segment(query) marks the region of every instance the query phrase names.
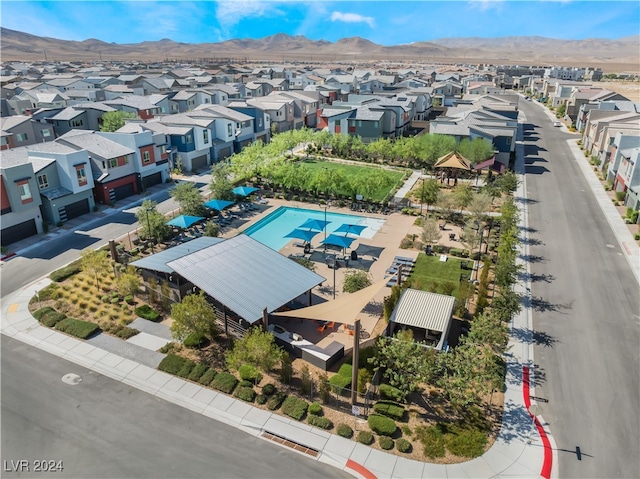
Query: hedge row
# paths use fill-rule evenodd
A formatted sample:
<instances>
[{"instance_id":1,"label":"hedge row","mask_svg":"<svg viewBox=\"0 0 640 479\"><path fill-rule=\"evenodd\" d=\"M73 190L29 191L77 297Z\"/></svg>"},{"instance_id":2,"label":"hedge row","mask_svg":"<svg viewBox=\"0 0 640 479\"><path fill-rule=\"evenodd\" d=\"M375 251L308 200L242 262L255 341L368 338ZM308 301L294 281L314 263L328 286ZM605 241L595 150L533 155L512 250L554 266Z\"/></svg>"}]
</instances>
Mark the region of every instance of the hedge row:
<instances>
[{"instance_id":1,"label":"hedge row","mask_svg":"<svg viewBox=\"0 0 640 479\"><path fill-rule=\"evenodd\" d=\"M401 402L403 397L402 392L398 389L394 387L387 384L382 384L379 388L380 395L385 399L387 399L398 402Z\"/></svg>"},{"instance_id":2,"label":"hedge row","mask_svg":"<svg viewBox=\"0 0 640 479\"><path fill-rule=\"evenodd\" d=\"M310 425L322 428L327 430L333 428L333 424L328 418L320 416L314 415L310 415L307 417L307 421Z\"/></svg>"},{"instance_id":3,"label":"hedge row","mask_svg":"<svg viewBox=\"0 0 640 479\"><path fill-rule=\"evenodd\" d=\"M405 410L402 406L393 401L384 400L376 402L373 407L375 412L391 418L397 420L402 420L404 416Z\"/></svg>"},{"instance_id":4,"label":"hedge row","mask_svg":"<svg viewBox=\"0 0 640 479\"><path fill-rule=\"evenodd\" d=\"M308 408L308 404L305 400L298 398L294 396L288 396L284 401L281 408L282 412L287 415L299 421L304 417L306 413Z\"/></svg>"},{"instance_id":5,"label":"hedge row","mask_svg":"<svg viewBox=\"0 0 640 479\"><path fill-rule=\"evenodd\" d=\"M343 376L339 374L336 374L329 379L329 383L331 384L331 388L336 394L343 395L348 395L348 389L351 384L351 378L349 377Z\"/></svg>"},{"instance_id":6,"label":"hedge row","mask_svg":"<svg viewBox=\"0 0 640 479\"><path fill-rule=\"evenodd\" d=\"M219 372L215 377L211 384L211 387L227 394L231 394L237 385L238 381L234 375L230 373L226 372Z\"/></svg>"},{"instance_id":7,"label":"hedge row","mask_svg":"<svg viewBox=\"0 0 640 479\"><path fill-rule=\"evenodd\" d=\"M278 391L273 394L267 401L267 406L269 410L277 410L281 405L287 396L286 393L282 392L283 391Z\"/></svg>"},{"instance_id":8,"label":"hedge row","mask_svg":"<svg viewBox=\"0 0 640 479\"><path fill-rule=\"evenodd\" d=\"M142 318L155 322L161 322L161 314L156 311L149 306L145 304L134 309L136 315Z\"/></svg>"},{"instance_id":9,"label":"hedge row","mask_svg":"<svg viewBox=\"0 0 640 479\"><path fill-rule=\"evenodd\" d=\"M51 280L57 282L61 282L74 275L81 272L80 260L77 260L64 267L53 272L49 276Z\"/></svg>"},{"instance_id":10,"label":"hedge row","mask_svg":"<svg viewBox=\"0 0 640 479\"><path fill-rule=\"evenodd\" d=\"M252 387L241 386L236 389L235 394L233 395L245 401L250 402L254 402L256 397L256 393Z\"/></svg>"},{"instance_id":11,"label":"hedge row","mask_svg":"<svg viewBox=\"0 0 640 479\"><path fill-rule=\"evenodd\" d=\"M99 329L98 325L93 323L72 318L67 317L55 323L55 329L60 331L85 340Z\"/></svg>"}]
</instances>

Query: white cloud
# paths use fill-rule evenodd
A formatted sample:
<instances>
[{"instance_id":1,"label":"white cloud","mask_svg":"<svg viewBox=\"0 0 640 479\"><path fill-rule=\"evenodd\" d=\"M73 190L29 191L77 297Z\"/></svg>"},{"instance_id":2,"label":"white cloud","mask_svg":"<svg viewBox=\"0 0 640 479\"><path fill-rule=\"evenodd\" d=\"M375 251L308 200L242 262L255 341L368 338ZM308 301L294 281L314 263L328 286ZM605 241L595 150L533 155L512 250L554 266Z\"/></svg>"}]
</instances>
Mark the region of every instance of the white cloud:
<instances>
[{"instance_id":1,"label":"white cloud","mask_svg":"<svg viewBox=\"0 0 640 479\"><path fill-rule=\"evenodd\" d=\"M473 8L478 9L482 11L486 11L492 9L500 9L502 6L504 0L470 0L469 5Z\"/></svg>"},{"instance_id":2,"label":"white cloud","mask_svg":"<svg viewBox=\"0 0 640 479\"><path fill-rule=\"evenodd\" d=\"M283 15L283 12L276 7L276 2L267 2L259 0L223 0L216 3L216 17L222 29L229 29L245 18L268 17Z\"/></svg>"},{"instance_id":3,"label":"white cloud","mask_svg":"<svg viewBox=\"0 0 640 479\"><path fill-rule=\"evenodd\" d=\"M351 13L346 13L335 11L331 13L331 21L340 21L348 23L367 23L371 29L375 27L375 21L373 17L367 17L359 14Z\"/></svg>"}]
</instances>

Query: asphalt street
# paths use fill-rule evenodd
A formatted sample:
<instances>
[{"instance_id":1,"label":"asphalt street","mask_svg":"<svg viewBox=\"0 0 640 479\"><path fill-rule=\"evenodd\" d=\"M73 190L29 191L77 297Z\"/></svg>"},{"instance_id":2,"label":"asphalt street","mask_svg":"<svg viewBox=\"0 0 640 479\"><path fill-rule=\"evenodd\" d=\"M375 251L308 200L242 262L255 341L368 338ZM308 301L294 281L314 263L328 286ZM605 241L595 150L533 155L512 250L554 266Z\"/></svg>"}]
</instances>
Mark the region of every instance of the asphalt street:
<instances>
[{"instance_id":1,"label":"asphalt street","mask_svg":"<svg viewBox=\"0 0 640 479\"><path fill-rule=\"evenodd\" d=\"M578 135L553 127L542 107L521 100L521 109L526 115L524 140L529 217L530 259L533 303L534 347L537 395L548 399L550 403L542 405L542 414L549 423L558 447L559 476L563 478L640 478L640 346L640 329L638 285L609 225L594 198L566 142L569 138L577 139Z\"/></svg>"},{"instance_id":2,"label":"asphalt street","mask_svg":"<svg viewBox=\"0 0 640 479\"><path fill-rule=\"evenodd\" d=\"M353 477L342 471L252 436L241 431L150 395L2 335L1 339L2 355L1 456L2 478L133 478L342 478ZM33 470L41 460L52 460L56 470L48 473ZM68 384L61 379L70 372L82 378L78 384ZM57 470L60 460L63 470Z\"/></svg>"}]
</instances>

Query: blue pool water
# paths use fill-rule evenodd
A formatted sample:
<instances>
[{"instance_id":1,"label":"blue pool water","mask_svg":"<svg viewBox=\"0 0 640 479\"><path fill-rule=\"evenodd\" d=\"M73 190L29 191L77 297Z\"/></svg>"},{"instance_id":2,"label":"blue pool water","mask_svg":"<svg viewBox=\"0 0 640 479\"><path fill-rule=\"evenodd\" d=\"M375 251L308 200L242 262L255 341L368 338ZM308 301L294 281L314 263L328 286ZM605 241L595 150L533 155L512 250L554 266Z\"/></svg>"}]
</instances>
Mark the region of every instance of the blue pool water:
<instances>
[{"instance_id":1,"label":"blue pool water","mask_svg":"<svg viewBox=\"0 0 640 479\"><path fill-rule=\"evenodd\" d=\"M309 218L321 220L325 219L325 208L307 209L281 206L264 218L245 230L245 234L273 249L278 251L290 242L294 241L301 242L302 240L284 237L289 233L300 226ZM349 214L336 213L329 210L326 214L326 219L329 223L326 228L327 236L343 224L355 224L368 226L360 234L359 238L372 238L377 231L381 228L385 220L381 219ZM311 242L315 247L324 239L324 232L320 232Z\"/></svg>"}]
</instances>

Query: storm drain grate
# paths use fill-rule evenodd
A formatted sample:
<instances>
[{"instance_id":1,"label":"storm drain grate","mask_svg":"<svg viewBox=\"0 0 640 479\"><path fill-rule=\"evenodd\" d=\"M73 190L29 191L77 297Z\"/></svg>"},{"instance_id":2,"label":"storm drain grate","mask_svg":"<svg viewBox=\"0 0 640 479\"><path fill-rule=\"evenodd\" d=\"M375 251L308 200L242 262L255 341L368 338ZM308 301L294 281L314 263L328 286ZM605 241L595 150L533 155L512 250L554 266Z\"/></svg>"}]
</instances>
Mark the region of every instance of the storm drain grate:
<instances>
[{"instance_id":1,"label":"storm drain grate","mask_svg":"<svg viewBox=\"0 0 640 479\"><path fill-rule=\"evenodd\" d=\"M295 450L309 455L313 457L317 457L320 452L316 450L295 442L264 430L262 437Z\"/></svg>"}]
</instances>

